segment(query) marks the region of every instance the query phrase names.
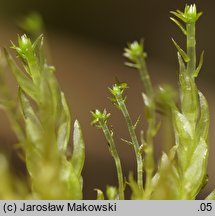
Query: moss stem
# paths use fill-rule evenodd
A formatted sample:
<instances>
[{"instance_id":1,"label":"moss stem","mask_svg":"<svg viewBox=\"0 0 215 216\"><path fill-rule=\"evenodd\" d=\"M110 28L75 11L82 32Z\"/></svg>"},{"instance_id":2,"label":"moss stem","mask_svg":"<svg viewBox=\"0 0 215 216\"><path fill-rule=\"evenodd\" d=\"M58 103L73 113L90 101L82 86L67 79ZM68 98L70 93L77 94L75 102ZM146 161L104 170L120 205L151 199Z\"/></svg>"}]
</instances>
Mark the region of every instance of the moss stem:
<instances>
[{"instance_id":1,"label":"moss stem","mask_svg":"<svg viewBox=\"0 0 215 216\"><path fill-rule=\"evenodd\" d=\"M116 149L115 143L112 135L109 128L108 127L106 122L100 121L100 124L104 134L109 146L111 154L114 159L117 171L118 182L119 188L119 198L120 200L124 200L124 190L123 175L121 163L118 153Z\"/></svg>"},{"instance_id":2,"label":"moss stem","mask_svg":"<svg viewBox=\"0 0 215 216\"><path fill-rule=\"evenodd\" d=\"M125 104L125 103L124 99L123 99L121 94L117 95L116 94L116 99L119 107L125 119L128 129L131 139L134 149L136 157L137 163L137 179L138 185L141 190L143 190L143 160L142 156L139 151L140 145L139 145L137 137L135 131L134 126L130 117L129 113Z\"/></svg>"}]
</instances>

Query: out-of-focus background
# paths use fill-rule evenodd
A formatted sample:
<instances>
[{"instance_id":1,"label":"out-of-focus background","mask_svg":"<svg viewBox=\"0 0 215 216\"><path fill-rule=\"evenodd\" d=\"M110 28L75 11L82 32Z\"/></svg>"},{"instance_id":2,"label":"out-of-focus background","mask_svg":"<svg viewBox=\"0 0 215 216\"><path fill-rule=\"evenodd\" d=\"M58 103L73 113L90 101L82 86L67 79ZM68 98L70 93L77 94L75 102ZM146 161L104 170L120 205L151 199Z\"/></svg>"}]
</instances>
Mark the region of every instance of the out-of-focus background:
<instances>
[{"instance_id":1,"label":"out-of-focus background","mask_svg":"<svg viewBox=\"0 0 215 216\"><path fill-rule=\"evenodd\" d=\"M141 96L142 86L137 72L124 66L125 60L122 56L123 49L128 42L144 38L145 45L148 55L148 65L155 87L160 83L170 83L177 89L177 72L178 68L175 48L170 41L172 36L183 46L184 38L180 31L169 19L169 11L177 9L183 10L186 3L196 3L199 10L203 11L203 15L197 24L197 51L199 56L201 49L205 49L205 59L203 68L197 82L201 90L207 97L209 102L211 115L209 172L209 183L203 192L207 194L215 185L214 161L215 149L215 137L214 133L215 117L214 87L215 77L214 73L215 63L214 59L215 41L215 1L197 1L169 0L163 1L147 0L111 0L105 1L93 0L89 1L83 0L63 0L59 1L43 0L32 1L26 0L15 1L11 0L4 1L0 0L0 46L10 46L10 40L16 41L19 30L16 25L17 20L33 11L39 12L44 19L47 35L46 39L49 45L53 63L57 69L57 74L60 84L68 99L72 114L73 121L78 118L82 126L86 144L86 158L84 172L84 199L94 199L96 195L94 188L105 190L105 185L117 185L117 180L114 163L108 151L107 144L101 131L89 125L91 121L90 110L97 108L101 109L105 108L112 113L110 120L116 135L117 145L126 176L128 176L128 170L135 169L134 153L127 144L123 143L120 138L128 139L128 133L121 114L110 102L107 98L109 94L107 88L115 82L115 76L121 81L126 81L130 87L127 92L128 96L127 104L134 122L143 111L143 102ZM9 126L7 118L0 111L0 147L8 150L16 141ZM160 134L156 141L155 148L162 149L162 138ZM11 157L18 170L23 166L19 160ZM143 115L140 126L145 128ZM155 155L160 156L159 149Z\"/></svg>"}]
</instances>

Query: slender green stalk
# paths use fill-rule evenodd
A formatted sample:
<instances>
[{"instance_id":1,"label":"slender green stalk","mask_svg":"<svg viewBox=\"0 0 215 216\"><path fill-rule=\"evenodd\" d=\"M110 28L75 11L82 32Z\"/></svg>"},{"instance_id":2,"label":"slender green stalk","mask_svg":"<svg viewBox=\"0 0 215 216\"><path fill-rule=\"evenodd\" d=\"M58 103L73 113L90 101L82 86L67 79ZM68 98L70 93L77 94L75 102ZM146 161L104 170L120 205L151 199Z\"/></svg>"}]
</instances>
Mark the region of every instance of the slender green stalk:
<instances>
[{"instance_id":1,"label":"slender green stalk","mask_svg":"<svg viewBox=\"0 0 215 216\"><path fill-rule=\"evenodd\" d=\"M121 163L119 156L117 152L113 138L110 132L109 128L108 128L106 123L105 123L101 125L102 127L103 132L110 146L112 155L114 159L117 171L118 182L119 186L119 198L120 200L124 200L124 190L123 177Z\"/></svg>"},{"instance_id":2,"label":"slender green stalk","mask_svg":"<svg viewBox=\"0 0 215 216\"><path fill-rule=\"evenodd\" d=\"M106 113L105 109L103 113L102 113L98 110L94 111L96 112L92 112L93 118L94 118L93 123L93 124L98 123L97 127L102 129L103 132L108 143L109 149L112 156L114 160L116 166L117 172L118 181L119 187L119 198L120 200L124 200L124 190L123 175L121 163L116 147L113 137L113 135L107 125L107 118L111 115L107 114Z\"/></svg>"},{"instance_id":3,"label":"slender green stalk","mask_svg":"<svg viewBox=\"0 0 215 216\"><path fill-rule=\"evenodd\" d=\"M139 151L140 146L138 142L134 127L134 126L131 119L128 111L123 99L121 95L120 95L116 97L119 107L125 119L128 129L131 138L132 144L133 142L136 157L137 161L137 180L139 188L142 189L143 187L143 160L142 156Z\"/></svg>"},{"instance_id":4,"label":"slender green stalk","mask_svg":"<svg viewBox=\"0 0 215 216\"><path fill-rule=\"evenodd\" d=\"M191 77L196 69L196 46L195 31L195 22L191 22L193 23L188 23L186 24L187 38L187 54L190 60L187 64L187 70L190 76L191 74Z\"/></svg>"},{"instance_id":5,"label":"slender green stalk","mask_svg":"<svg viewBox=\"0 0 215 216\"><path fill-rule=\"evenodd\" d=\"M151 182L154 170L154 153L153 142L153 138L155 135L154 131L156 130L156 119L155 106L153 89L148 71L145 60L145 58L143 58L139 57L138 59L137 57L137 65L139 65L139 73L145 89L146 94L150 102L150 108L148 109L149 113L149 118L147 118L148 122L148 127L146 136L146 140L147 146L145 152L145 166L146 176L145 191L145 195L146 199L148 199L151 193Z\"/></svg>"},{"instance_id":6,"label":"slender green stalk","mask_svg":"<svg viewBox=\"0 0 215 216\"><path fill-rule=\"evenodd\" d=\"M145 58L142 58L144 57L139 56L136 63L138 66L140 77L146 92L147 96L151 99L153 99L153 89L150 77L148 71L147 64L146 66ZM154 100L150 101L153 102L153 101Z\"/></svg>"},{"instance_id":7,"label":"slender green stalk","mask_svg":"<svg viewBox=\"0 0 215 216\"><path fill-rule=\"evenodd\" d=\"M128 129L134 149L137 162L137 179L138 185L140 190L143 190L143 160L142 156L140 152L140 147L135 131L135 127L133 124L130 116L126 106L125 104L125 100L122 96L124 89L128 87L126 86L122 86L126 84L124 83L120 84L115 84L112 89L110 89L111 92L115 98L112 100L114 100L117 107L119 108L123 115L125 119Z\"/></svg>"},{"instance_id":8,"label":"slender green stalk","mask_svg":"<svg viewBox=\"0 0 215 216\"><path fill-rule=\"evenodd\" d=\"M193 75L196 69L196 46L195 31L195 27L196 23L194 22L190 22L192 23L186 23L186 33L187 31L186 37L187 55L189 59L186 66L186 72L187 80L185 86L182 87L182 111L189 121L193 131L195 130L197 119L199 115L199 111L198 106L199 108L198 93L197 88L195 83L195 79ZM187 199L189 196L189 194L184 186L186 183L184 178L182 178L182 182L181 193L182 199ZM193 148L189 148L186 155L187 155L187 161L184 172L189 166L190 162L189 154L190 156L194 150ZM195 145L195 141L196 140L192 139L190 141L190 145L193 146Z\"/></svg>"},{"instance_id":9,"label":"slender green stalk","mask_svg":"<svg viewBox=\"0 0 215 216\"><path fill-rule=\"evenodd\" d=\"M183 110L187 115L188 118L192 123L194 126L199 116L199 111L198 106L199 108L198 94L198 90L195 83L195 79L194 75L196 70L196 45L195 32L195 28L196 22L186 23L187 35L187 56L189 57L190 61L187 62L187 76L189 77L190 83L187 84L185 95L184 97L186 100L184 101ZM195 112L192 111L195 109Z\"/></svg>"},{"instance_id":10,"label":"slender green stalk","mask_svg":"<svg viewBox=\"0 0 215 216\"><path fill-rule=\"evenodd\" d=\"M124 56L129 59L132 63L127 63L127 65L136 68L139 72L139 74L145 90L145 94L143 94L147 112L146 116L148 124L148 128L146 134L146 138L145 145L146 143L145 154L145 161L144 159L146 175L145 190L145 195L147 199L150 197L151 191L152 190L151 186L151 182L154 170L154 156L153 139L155 135L157 130L156 117L155 105L153 88L152 85L150 77L148 71L145 59L147 55L144 51L144 46L142 41L139 43L135 41L131 44L125 50Z\"/></svg>"}]
</instances>

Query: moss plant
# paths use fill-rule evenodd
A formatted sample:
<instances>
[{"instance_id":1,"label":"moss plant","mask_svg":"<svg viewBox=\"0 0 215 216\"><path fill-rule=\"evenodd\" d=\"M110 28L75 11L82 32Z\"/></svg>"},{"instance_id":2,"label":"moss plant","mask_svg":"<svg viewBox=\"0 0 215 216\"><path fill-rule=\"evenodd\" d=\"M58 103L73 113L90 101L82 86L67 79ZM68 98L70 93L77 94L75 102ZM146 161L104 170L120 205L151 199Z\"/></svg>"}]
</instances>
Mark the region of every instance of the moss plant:
<instances>
[{"instance_id":1,"label":"moss plant","mask_svg":"<svg viewBox=\"0 0 215 216\"><path fill-rule=\"evenodd\" d=\"M196 23L202 14L196 11L196 5L186 5L183 12L178 10L171 12L171 19L179 28L186 37L186 47L185 51L172 39L177 51L179 66L179 106L177 102L175 94L171 87L167 86L155 89L152 84L146 62L147 55L145 51L143 41L130 43L124 51L124 55L129 61L125 64L138 71L143 85L143 95L145 118L148 124L146 131L141 131L139 136L136 130L139 119L135 123L131 118L126 103L125 91L129 86L125 83L116 83L109 89L111 96L110 100L119 110L126 122L130 140L122 140L132 147L136 161L136 171L130 173L127 177L124 172L113 133L108 124L109 114L105 109L101 112L97 109L91 112L92 116L92 124L103 131L111 155L114 159L118 181L118 186L107 186L106 195L107 199L125 199L125 191L129 186L132 192L131 199L195 199L207 181L208 143L209 113L207 101L196 85L195 81L199 74L203 63L203 51L200 57L198 67L196 63ZM1 180L0 199L83 199L83 180L81 175L85 158L83 137L79 121L74 121L73 144L73 152L68 151L71 126L71 118L66 99L56 79L54 67L49 65L45 57L43 36L36 37L42 28L41 18L35 14L24 21L21 26L32 35L33 41L25 35L18 37L18 44L12 43L12 47L15 51L22 66L20 67L6 49L1 50L0 63L0 92L1 96L0 103L8 117L12 128L17 137L17 152L24 161L28 172L28 180L18 179L10 170L9 163L4 155L0 153L0 176ZM154 157L154 139L160 127L157 111L161 112L169 118L174 131L175 141L162 155L157 166ZM13 97L4 78L4 70L8 65L18 85L17 99ZM101 190L97 189L97 199L105 199L105 196ZM214 191L205 199L215 199Z\"/></svg>"},{"instance_id":2,"label":"moss plant","mask_svg":"<svg viewBox=\"0 0 215 216\"><path fill-rule=\"evenodd\" d=\"M153 89L146 64L146 56L143 41L130 43L125 50L124 55L129 61L127 65L138 70L144 89L143 98L146 110L145 114L148 125L146 133L141 132L141 146L139 143L135 130L136 126L130 118L123 94L128 85L124 83L116 83L110 90L113 96L112 100L122 113L125 119L131 139L131 141L127 141L133 148L135 152L137 164L137 182L130 174L128 185L131 187L133 199L195 199L200 190L205 186L207 179L206 173L208 156L208 139L209 117L208 105L204 96L197 87L195 81L200 71L203 61L203 51L200 57L199 65L196 66L196 38L195 34L196 22L202 14L197 12L195 5L186 5L184 12L177 10L176 12L172 11L171 14L175 16L170 18L180 29L186 38L186 51L183 51L177 43L173 40L174 45L176 46L179 64L179 80L180 106L177 106L170 88L161 88L157 91ZM165 111L165 108L170 113L172 125L174 127L175 143L168 152L164 152L156 170L155 168L153 139L159 128L156 118L156 110L161 110ZM145 172L145 184L143 188L143 172ZM209 198L215 195L212 193ZM184 22L184 27L180 22ZM92 117L95 118L95 113Z\"/></svg>"},{"instance_id":3,"label":"moss plant","mask_svg":"<svg viewBox=\"0 0 215 216\"><path fill-rule=\"evenodd\" d=\"M19 86L18 95L18 101L25 127L24 129L21 127L22 123L18 117L16 103L10 104L12 100L8 92L2 90L3 96L2 107L5 109L11 122L18 139L19 146L22 150L22 157L24 158L31 182L31 197L41 199L82 199L82 180L81 173L84 161L84 144L79 122L75 121L74 125L73 144L74 149L71 158L67 158L67 148L70 135L71 119L69 109L64 94L60 89L54 74L55 69L47 64L43 51L43 38L41 35L34 43L25 35L18 38L18 45L13 44L12 47L16 52L23 65L23 70L18 67L14 60L8 52L4 49L5 58Z\"/></svg>"}]
</instances>

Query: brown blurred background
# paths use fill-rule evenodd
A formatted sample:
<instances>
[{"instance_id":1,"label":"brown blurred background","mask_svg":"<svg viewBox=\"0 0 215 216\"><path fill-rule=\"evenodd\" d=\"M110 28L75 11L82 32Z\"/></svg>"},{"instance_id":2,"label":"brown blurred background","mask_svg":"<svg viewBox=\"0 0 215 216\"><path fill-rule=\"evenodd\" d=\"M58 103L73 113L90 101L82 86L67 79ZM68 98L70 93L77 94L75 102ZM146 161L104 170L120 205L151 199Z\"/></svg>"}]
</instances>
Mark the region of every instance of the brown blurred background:
<instances>
[{"instance_id":1,"label":"brown blurred background","mask_svg":"<svg viewBox=\"0 0 215 216\"><path fill-rule=\"evenodd\" d=\"M20 33L16 26L17 20L32 11L37 11L43 16L47 30L48 40L53 62L57 69L57 74L60 84L68 99L71 109L73 120L78 118L82 126L86 144L86 158L84 172L84 198L89 199L94 199L96 195L93 189L98 188L105 190L105 184L116 185L116 175L114 163L108 151L106 143L102 133L90 125L91 119L90 110L97 108L101 109L105 108L113 114L110 120L116 135L117 145L125 174L128 177L128 170L135 169L134 153L128 145L121 142L120 138L128 139L128 133L121 113L113 107L107 98L109 94L106 88L115 82L115 76L121 81L126 81L129 85L127 104L134 122L143 111L143 102L141 96L142 86L139 80L138 73L123 66L125 60L122 56L123 48L127 42L144 38L146 48L148 55L148 63L153 82L156 87L160 83L170 83L177 88L177 66L176 51L169 38L174 37L183 46L184 38L178 29L169 19L169 11L177 9L183 10L185 3L196 3L198 8L204 13L198 24L197 31L198 35L197 46L198 57L202 49L206 50L204 65L198 80L199 87L208 98L211 114L210 152L209 167L209 183L204 192L206 194L215 187L214 160L215 146L215 136L213 131L215 120L214 84L215 78L214 74L215 26L215 1L195 1L169 0L163 1L147 0L111 0L105 1L93 0L89 1L83 0L63 0L59 1L41 0L33 1L21 0L17 1L9 0L5 1L0 0L0 45L5 46L10 46L10 40L16 41L17 33ZM7 120L1 111L0 116L0 141L2 148L9 148L16 140L12 133ZM155 148L159 149L163 147L160 134L156 141ZM143 115L140 126L145 128ZM160 151L158 150L155 155L160 156ZM17 159L13 159L15 164Z\"/></svg>"}]
</instances>

